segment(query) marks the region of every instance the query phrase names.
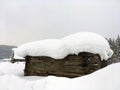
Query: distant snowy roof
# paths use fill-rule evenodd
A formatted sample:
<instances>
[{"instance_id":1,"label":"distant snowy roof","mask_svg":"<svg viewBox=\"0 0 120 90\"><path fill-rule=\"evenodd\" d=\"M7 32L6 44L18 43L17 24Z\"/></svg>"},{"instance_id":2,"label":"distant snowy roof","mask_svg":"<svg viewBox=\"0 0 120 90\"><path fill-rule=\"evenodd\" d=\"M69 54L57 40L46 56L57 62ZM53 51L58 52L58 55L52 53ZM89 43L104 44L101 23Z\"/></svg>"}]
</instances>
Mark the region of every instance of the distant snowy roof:
<instances>
[{"instance_id":1,"label":"distant snowy roof","mask_svg":"<svg viewBox=\"0 0 120 90\"><path fill-rule=\"evenodd\" d=\"M97 34L90 32L82 32L74 34L73 34L69 36L65 37L61 39L50 39L37 41L24 44L20 46L14 50L14 54L15 56L24 57L28 55L33 56L47 56L57 59L61 59L65 57L70 54L76 54L76 55L81 52L88 52L96 54L99 54L102 60L104 59L106 60L112 56L113 52L110 48L109 44L105 38Z\"/></svg>"}]
</instances>

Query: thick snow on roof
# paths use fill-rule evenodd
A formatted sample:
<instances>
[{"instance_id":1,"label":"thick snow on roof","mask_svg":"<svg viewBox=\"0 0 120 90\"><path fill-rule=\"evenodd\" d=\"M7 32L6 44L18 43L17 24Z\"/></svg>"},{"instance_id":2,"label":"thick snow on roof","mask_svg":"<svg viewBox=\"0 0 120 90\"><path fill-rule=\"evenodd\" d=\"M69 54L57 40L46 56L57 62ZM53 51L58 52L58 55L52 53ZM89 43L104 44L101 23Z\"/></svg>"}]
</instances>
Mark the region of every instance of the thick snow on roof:
<instances>
[{"instance_id":1,"label":"thick snow on roof","mask_svg":"<svg viewBox=\"0 0 120 90\"><path fill-rule=\"evenodd\" d=\"M20 46L16 49L14 51L15 56L20 57L24 57L28 55L33 56L47 56L57 59L61 59L65 57L69 54L76 54L76 55L80 52L91 52L89 53L99 54L102 60L104 59L106 60L112 56L113 52L110 48L109 44L105 38L97 34L90 32L81 32L79 33L73 34L69 36L65 37L61 39L50 39L37 41L24 44Z\"/></svg>"},{"instance_id":2,"label":"thick snow on roof","mask_svg":"<svg viewBox=\"0 0 120 90\"><path fill-rule=\"evenodd\" d=\"M2 62L4 63L0 63L0 90L120 90L120 63L113 64L106 67L102 69L88 75L87 75L80 77L69 79L71 78L60 77L50 76L46 77L30 76L22 76L23 74L24 68L24 64L22 63L17 63L11 64L13 63Z\"/></svg>"},{"instance_id":3,"label":"thick snow on roof","mask_svg":"<svg viewBox=\"0 0 120 90\"><path fill-rule=\"evenodd\" d=\"M63 42L67 50L69 50L70 53L75 54L73 53L78 54L80 52L90 52L95 54L99 54L101 57L101 59L105 59L106 60L112 56L113 52L110 48L108 41L103 37L95 33L87 32L79 32L81 33L77 33L66 37L62 39Z\"/></svg>"},{"instance_id":4,"label":"thick snow on roof","mask_svg":"<svg viewBox=\"0 0 120 90\"><path fill-rule=\"evenodd\" d=\"M14 52L15 52L15 56L24 57L27 55L34 56L47 56L52 57L58 59L63 58L69 53L65 50L64 45L61 41L62 40L56 39L48 39L46 40L42 40L28 43L24 44L16 49Z\"/></svg>"}]
</instances>

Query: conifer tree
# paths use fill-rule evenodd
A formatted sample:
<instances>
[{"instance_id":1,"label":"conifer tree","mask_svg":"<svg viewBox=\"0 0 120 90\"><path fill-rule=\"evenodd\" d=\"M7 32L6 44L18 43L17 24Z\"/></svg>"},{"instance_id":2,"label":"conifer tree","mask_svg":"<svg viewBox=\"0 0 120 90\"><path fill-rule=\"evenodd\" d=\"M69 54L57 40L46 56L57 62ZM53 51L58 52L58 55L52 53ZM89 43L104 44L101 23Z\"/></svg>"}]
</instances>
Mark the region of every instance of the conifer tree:
<instances>
[{"instance_id":1,"label":"conifer tree","mask_svg":"<svg viewBox=\"0 0 120 90\"><path fill-rule=\"evenodd\" d=\"M119 34L116 40L112 39L111 38L107 39L110 45L110 46L114 53L112 57L108 60L108 64L120 62L120 37Z\"/></svg>"}]
</instances>

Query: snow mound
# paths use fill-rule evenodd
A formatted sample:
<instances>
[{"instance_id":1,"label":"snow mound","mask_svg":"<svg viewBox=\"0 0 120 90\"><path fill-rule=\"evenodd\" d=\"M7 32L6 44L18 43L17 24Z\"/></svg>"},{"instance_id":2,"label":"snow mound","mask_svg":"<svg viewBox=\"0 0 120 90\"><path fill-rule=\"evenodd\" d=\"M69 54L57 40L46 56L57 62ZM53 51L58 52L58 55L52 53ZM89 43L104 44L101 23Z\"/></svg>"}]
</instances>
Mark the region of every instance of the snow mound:
<instances>
[{"instance_id":1,"label":"snow mound","mask_svg":"<svg viewBox=\"0 0 120 90\"><path fill-rule=\"evenodd\" d=\"M46 78L48 78L47 81L47 86L46 84L47 90L120 90L120 78L119 80L120 73L119 68L120 70L120 63L116 63L118 64L114 64L102 69L95 72L91 74L81 77L71 79L67 78L50 76Z\"/></svg>"},{"instance_id":2,"label":"snow mound","mask_svg":"<svg viewBox=\"0 0 120 90\"><path fill-rule=\"evenodd\" d=\"M24 57L28 55L33 56L47 56L52 57L56 59L60 59L65 57L66 56L68 52L65 50L64 45L61 41L62 40L54 39L48 39L46 40L42 40L28 43L24 44L17 48L14 52L15 52L15 56Z\"/></svg>"},{"instance_id":3,"label":"snow mound","mask_svg":"<svg viewBox=\"0 0 120 90\"><path fill-rule=\"evenodd\" d=\"M36 77L34 77L26 78L22 76L16 76L13 74L8 74L0 75L0 90L120 90L120 77L119 79L120 73L120 63L116 63L108 66L93 73L88 75L76 78L71 78L73 79L63 77L47 76L49 77L39 78L37 76L35 81L35 78ZM7 66L5 67L9 67L10 64L5 63L3 64ZM22 69L22 66L19 62L19 64L21 67ZM33 78L34 78L34 80L33 81L32 79ZM13 63L12 65L14 65ZM31 80L29 80L30 78ZM3 69L4 71L4 68Z\"/></svg>"},{"instance_id":4,"label":"snow mound","mask_svg":"<svg viewBox=\"0 0 120 90\"><path fill-rule=\"evenodd\" d=\"M110 48L108 41L103 37L95 33L87 32L79 32L81 33L77 33L63 38L62 41L64 43L65 47L69 52L69 53L74 54L78 54L80 52L90 52L95 54L99 54L101 57L101 59L105 59L106 60L112 56L113 52Z\"/></svg>"},{"instance_id":5,"label":"snow mound","mask_svg":"<svg viewBox=\"0 0 120 90\"><path fill-rule=\"evenodd\" d=\"M88 52L96 54L99 54L101 56L101 60L106 60L112 56L113 52L110 48L109 44L105 38L97 34L89 32L82 32L78 33L65 37L61 39L53 39L43 40L27 43L20 46L14 50L14 55L15 57L13 58L18 57L23 57L23 58L28 55L33 56L47 56L57 59L61 59L65 57L70 54L76 54L76 55L80 52Z\"/></svg>"}]
</instances>

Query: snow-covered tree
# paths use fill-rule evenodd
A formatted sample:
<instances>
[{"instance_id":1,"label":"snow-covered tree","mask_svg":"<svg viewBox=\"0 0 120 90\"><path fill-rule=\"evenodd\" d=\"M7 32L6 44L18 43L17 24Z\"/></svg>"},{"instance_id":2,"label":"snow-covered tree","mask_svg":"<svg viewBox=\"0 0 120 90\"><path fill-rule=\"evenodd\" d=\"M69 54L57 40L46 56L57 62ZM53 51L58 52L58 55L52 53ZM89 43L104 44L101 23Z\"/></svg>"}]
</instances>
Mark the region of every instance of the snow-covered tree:
<instances>
[{"instance_id":1,"label":"snow-covered tree","mask_svg":"<svg viewBox=\"0 0 120 90\"><path fill-rule=\"evenodd\" d=\"M108 60L108 64L120 62L120 37L119 34L116 40L114 39L110 39L112 38L107 39L109 43L111 48L114 52L113 56Z\"/></svg>"}]
</instances>

